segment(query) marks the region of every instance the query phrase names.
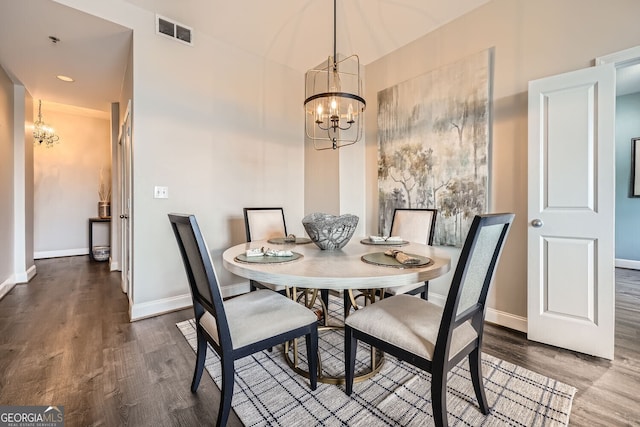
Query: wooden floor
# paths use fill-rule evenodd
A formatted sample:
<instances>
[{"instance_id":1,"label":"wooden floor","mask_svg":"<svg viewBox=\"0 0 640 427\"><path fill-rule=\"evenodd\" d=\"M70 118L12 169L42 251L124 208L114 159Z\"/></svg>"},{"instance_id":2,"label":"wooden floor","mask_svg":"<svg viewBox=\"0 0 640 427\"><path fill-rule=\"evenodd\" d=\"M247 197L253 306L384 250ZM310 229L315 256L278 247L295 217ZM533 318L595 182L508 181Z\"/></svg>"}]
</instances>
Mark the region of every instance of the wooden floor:
<instances>
[{"instance_id":1,"label":"wooden floor","mask_svg":"<svg viewBox=\"0 0 640 427\"><path fill-rule=\"evenodd\" d=\"M174 324L193 316L190 309L132 323L128 322L126 297L119 289L119 273L109 273L107 263L91 263L86 256L37 261L37 276L28 285L18 285L0 301L0 405L64 405L66 426L191 426L214 425L220 393L208 375L204 375L197 395L189 391L195 355ZM640 425L640 271L618 269L616 273L617 283L616 360L611 362L527 341L524 334L489 325L486 330L484 351L495 356L575 386L578 390L572 409L571 426L613 426ZM239 419L233 413L228 426L241 426Z\"/></svg>"}]
</instances>

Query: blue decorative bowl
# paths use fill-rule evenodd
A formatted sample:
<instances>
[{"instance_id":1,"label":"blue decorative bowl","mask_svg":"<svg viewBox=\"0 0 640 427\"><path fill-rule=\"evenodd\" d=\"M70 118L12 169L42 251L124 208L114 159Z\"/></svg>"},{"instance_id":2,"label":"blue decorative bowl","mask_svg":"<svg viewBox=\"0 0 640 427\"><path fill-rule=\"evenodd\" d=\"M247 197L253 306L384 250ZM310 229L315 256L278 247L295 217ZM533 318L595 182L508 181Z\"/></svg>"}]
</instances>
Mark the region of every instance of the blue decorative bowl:
<instances>
[{"instance_id":1,"label":"blue decorative bowl","mask_svg":"<svg viewBox=\"0 0 640 427\"><path fill-rule=\"evenodd\" d=\"M303 218L302 223L311 240L322 250L331 250L340 249L346 245L352 237L356 229L359 218L351 214L346 214L338 216L322 213L312 213Z\"/></svg>"}]
</instances>

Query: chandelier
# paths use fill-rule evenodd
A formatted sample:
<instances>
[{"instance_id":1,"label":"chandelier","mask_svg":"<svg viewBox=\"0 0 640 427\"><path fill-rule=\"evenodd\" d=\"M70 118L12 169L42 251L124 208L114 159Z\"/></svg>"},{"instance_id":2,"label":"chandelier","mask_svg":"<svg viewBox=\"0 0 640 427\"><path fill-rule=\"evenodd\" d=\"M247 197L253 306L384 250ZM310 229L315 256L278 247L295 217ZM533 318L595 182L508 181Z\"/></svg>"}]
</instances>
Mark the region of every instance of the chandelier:
<instances>
[{"instance_id":1,"label":"chandelier","mask_svg":"<svg viewBox=\"0 0 640 427\"><path fill-rule=\"evenodd\" d=\"M41 109L41 100L39 100L38 109L38 120L34 123L33 134L34 140L34 144L37 143L40 145L45 144L47 148L52 147L52 145L59 142L59 136L55 134L54 129L45 124L42 120Z\"/></svg>"},{"instance_id":2,"label":"chandelier","mask_svg":"<svg viewBox=\"0 0 640 427\"><path fill-rule=\"evenodd\" d=\"M304 103L306 136L313 141L315 150L335 149L354 144L361 139L363 132L363 122L366 103L361 94L362 90L362 82L360 76L359 56L355 55L339 59L336 52L336 0L334 1L333 44L333 56L329 56L325 67L308 70L305 76L305 99Z\"/></svg>"}]
</instances>

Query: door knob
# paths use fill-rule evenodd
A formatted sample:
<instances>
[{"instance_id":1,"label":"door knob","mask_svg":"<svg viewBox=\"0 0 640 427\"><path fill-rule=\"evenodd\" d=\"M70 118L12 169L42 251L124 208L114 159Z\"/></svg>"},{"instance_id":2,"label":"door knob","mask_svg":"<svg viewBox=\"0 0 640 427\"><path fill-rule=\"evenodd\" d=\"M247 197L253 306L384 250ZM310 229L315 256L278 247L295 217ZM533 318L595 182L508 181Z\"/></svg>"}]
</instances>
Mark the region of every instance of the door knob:
<instances>
[{"instance_id":1,"label":"door knob","mask_svg":"<svg viewBox=\"0 0 640 427\"><path fill-rule=\"evenodd\" d=\"M127 219L128 217L128 215L122 214L120 216L121 219Z\"/></svg>"},{"instance_id":2,"label":"door knob","mask_svg":"<svg viewBox=\"0 0 640 427\"><path fill-rule=\"evenodd\" d=\"M541 228L543 225L543 221L540 219L535 219L531 221L531 223L532 227L537 228Z\"/></svg>"}]
</instances>

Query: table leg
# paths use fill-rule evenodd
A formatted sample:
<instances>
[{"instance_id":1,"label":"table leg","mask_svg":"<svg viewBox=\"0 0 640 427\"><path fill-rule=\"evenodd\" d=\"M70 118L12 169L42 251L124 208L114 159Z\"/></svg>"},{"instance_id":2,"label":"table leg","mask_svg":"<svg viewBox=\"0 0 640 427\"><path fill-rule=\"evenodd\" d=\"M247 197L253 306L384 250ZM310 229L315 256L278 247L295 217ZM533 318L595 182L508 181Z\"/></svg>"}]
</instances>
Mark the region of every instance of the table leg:
<instances>
[{"instance_id":1,"label":"table leg","mask_svg":"<svg viewBox=\"0 0 640 427\"><path fill-rule=\"evenodd\" d=\"M93 221L89 220L89 257L91 261L96 261L93 255Z\"/></svg>"}]
</instances>

